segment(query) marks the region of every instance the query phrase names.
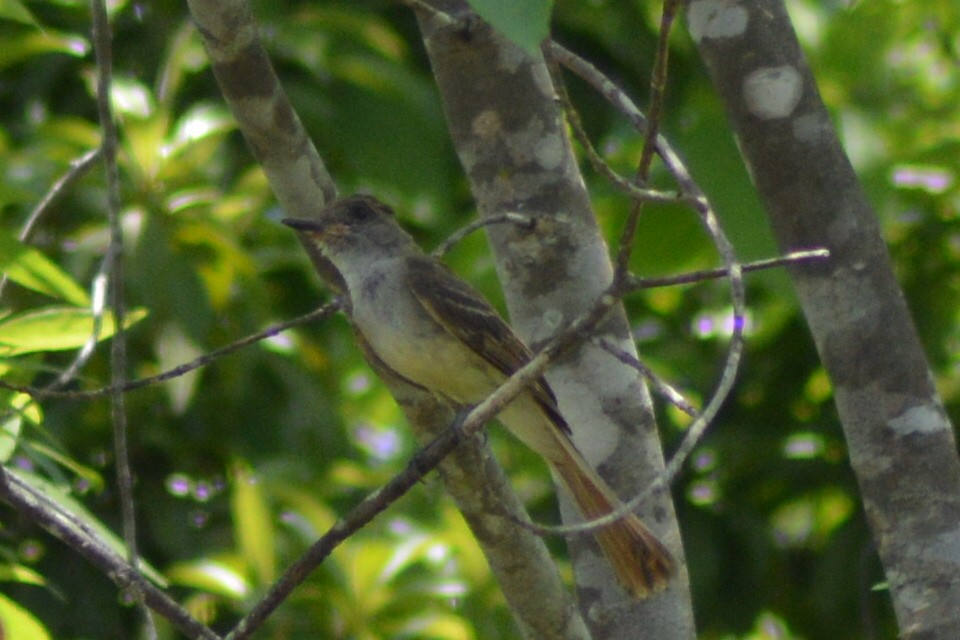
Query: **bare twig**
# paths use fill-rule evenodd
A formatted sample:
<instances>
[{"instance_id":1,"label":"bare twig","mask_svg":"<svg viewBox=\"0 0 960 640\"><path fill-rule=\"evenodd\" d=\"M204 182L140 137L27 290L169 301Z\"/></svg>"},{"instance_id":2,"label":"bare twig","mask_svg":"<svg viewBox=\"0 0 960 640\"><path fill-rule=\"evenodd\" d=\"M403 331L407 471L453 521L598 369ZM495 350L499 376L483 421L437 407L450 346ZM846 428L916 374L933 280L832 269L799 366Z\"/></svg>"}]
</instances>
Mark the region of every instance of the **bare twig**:
<instances>
[{"instance_id":1,"label":"bare twig","mask_svg":"<svg viewBox=\"0 0 960 640\"><path fill-rule=\"evenodd\" d=\"M108 254L102 262L92 280L91 291L91 316L93 320L92 333L71 362L48 387L52 390L66 385L73 381L92 356L101 337L103 316L107 309L111 279L110 264L112 258L108 249Z\"/></svg>"},{"instance_id":2,"label":"bare twig","mask_svg":"<svg viewBox=\"0 0 960 640\"><path fill-rule=\"evenodd\" d=\"M605 339L594 340L602 348L621 362L637 370L647 382L653 386L655 390L672 404L685 413L691 416L695 416L698 410L678 391L659 377L645 364L637 358Z\"/></svg>"},{"instance_id":3,"label":"bare twig","mask_svg":"<svg viewBox=\"0 0 960 640\"><path fill-rule=\"evenodd\" d=\"M725 267L708 270L698 271L670 276L652 277L642 277L630 275L625 282L624 286L627 291L631 291L696 283L729 276L729 272ZM829 250L821 248L809 250L792 252L782 257L760 260L743 264L741 268L743 273L759 271L787 265L821 261L830 257Z\"/></svg>"},{"instance_id":4,"label":"bare twig","mask_svg":"<svg viewBox=\"0 0 960 640\"><path fill-rule=\"evenodd\" d=\"M118 135L111 104L112 62L111 28L104 0L91 0L92 32L97 71L97 102L99 122L103 137L101 146L106 177L110 239L105 265L110 275L110 302L115 326L111 344L111 372L112 386L122 387L126 379L127 358L126 353L123 245L123 235L120 217L121 200L117 157ZM121 506L123 535L130 565L136 571L139 564L132 477L127 440L127 420L124 394L119 391L111 395L114 452L119 496ZM135 583L131 583L131 593L143 615L147 636L155 639L157 632L149 609L145 604L142 592Z\"/></svg>"},{"instance_id":5,"label":"bare twig","mask_svg":"<svg viewBox=\"0 0 960 640\"><path fill-rule=\"evenodd\" d=\"M668 75L669 43L670 32L681 3L680 0L665 0L660 23L654 66L651 76L651 94L650 105L647 116L647 127L644 133L644 140L637 172L637 177L647 180L654 155L657 151L660 122L663 114Z\"/></svg>"},{"instance_id":6,"label":"bare twig","mask_svg":"<svg viewBox=\"0 0 960 640\"><path fill-rule=\"evenodd\" d=\"M558 60L601 92L616 108L629 117L637 129L645 134L644 148L636 178L642 184L646 177L653 152L659 154L668 170L680 186L680 192L689 198L717 248L723 262L722 272L730 278L733 309L733 329L722 373L715 390L703 411L688 429L686 436L662 473L647 487L618 509L603 517L575 525L556 527L521 524L542 534L592 532L625 516L655 492L666 487L699 441L732 388L742 353L745 304L742 270L734 255L732 246L724 234L706 197L664 137L656 132L666 75L667 45L669 29L679 5L678 0L669 0L665 4L652 83L653 93L651 112L657 120L645 118L625 93L589 63L555 43L548 43L549 50ZM633 280L626 271L643 200L637 200L633 206L621 236L615 268L614 284L608 294L611 298L625 294Z\"/></svg>"},{"instance_id":7,"label":"bare twig","mask_svg":"<svg viewBox=\"0 0 960 640\"><path fill-rule=\"evenodd\" d=\"M561 64L590 85L608 101L612 107L629 119L636 130L642 132L647 129L647 119L625 92L591 63L555 42L551 41L547 44L551 56L555 57ZM698 193L695 182L678 155L663 135L658 135L656 141L656 150L667 169L681 187L681 193L686 195L691 189Z\"/></svg>"},{"instance_id":8,"label":"bare twig","mask_svg":"<svg viewBox=\"0 0 960 640\"><path fill-rule=\"evenodd\" d=\"M0 465L0 498L66 544L90 562L121 588L138 591L147 605L165 617L188 637L203 640L219 640L219 636L194 618L163 591L140 574L122 557L105 544L99 536L57 503L25 482L14 473Z\"/></svg>"},{"instance_id":9,"label":"bare twig","mask_svg":"<svg viewBox=\"0 0 960 640\"><path fill-rule=\"evenodd\" d=\"M101 157L102 149L98 147L85 153L81 156L70 162L70 169L54 183L45 195L31 212L18 237L23 243L29 240L40 221L65 192L69 189L92 168Z\"/></svg>"},{"instance_id":10,"label":"bare twig","mask_svg":"<svg viewBox=\"0 0 960 640\"><path fill-rule=\"evenodd\" d=\"M638 201L668 203L684 202L684 198L678 193L643 188L621 176L600 156L585 130L579 113L569 96L556 56L552 55L550 46L545 46L545 52L549 70L554 81L554 86L575 137L581 146L594 169L632 199Z\"/></svg>"},{"instance_id":11,"label":"bare twig","mask_svg":"<svg viewBox=\"0 0 960 640\"><path fill-rule=\"evenodd\" d=\"M487 225L507 223L513 223L525 228L532 228L535 222L531 217L515 212L509 212L498 215L495 215L479 219L461 228L446 238L431 254L436 257L441 257L450 251L453 246L463 240L467 235Z\"/></svg>"},{"instance_id":12,"label":"bare twig","mask_svg":"<svg viewBox=\"0 0 960 640\"><path fill-rule=\"evenodd\" d=\"M18 235L18 239L22 242L28 242L40 221L65 192L69 189L92 168L101 155L101 151L99 147L84 154L70 163L70 169L57 180L31 212ZM3 273L0 277L0 296L2 296L8 281L7 275Z\"/></svg>"},{"instance_id":13,"label":"bare twig","mask_svg":"<svg viewBox=\"0 0 960 640\"><path fill-rule=\"evenodd\" d=\"M198 357L191 361L155 375L124 382L122 386L111 385L87 391L60 391L15 384L0 380L0 388L25 393L36 399L90 400L105 397L117 393L123 393L154 385L183 375L189 372L206 366L223 357L262 340L275 336L290 328L328 317L340 309L340 300L335 300L311 312L297 318L274 325L260 332L253 334Z\"/></svg>"},{"instance_id":14,"label":"bare twig","mask_svg":"<svg viewBox=\"0 0 960 640\"><path fill-rule=\"evenodd\" d=\"M646 185L649 179L650 167L657 149L659 125L662 115L668 68L669 40L670 30L679 4L678 0L666 0L664 3L653 70L651 74L651 96L641 155L635 177L635 182L641 185ZM627 217L621 236L615 261L615 281L621 282L627 275L644 200L634 200Z\"/></svg>"},{"instance_id":15,"label":"bare twig","mask_svg":"<svg viewBox=\"0 0 960 640\"><path fill-rule=\"evenodd\" d=\"M336 547L400 498L441 462L462 440L463 434L456 422L413 456L403 471L396 475L387 483L355 506L292 564L227 636L225 640L241 640L250 636L313 570L323 562Z\"/></svg>"}]
</instances>

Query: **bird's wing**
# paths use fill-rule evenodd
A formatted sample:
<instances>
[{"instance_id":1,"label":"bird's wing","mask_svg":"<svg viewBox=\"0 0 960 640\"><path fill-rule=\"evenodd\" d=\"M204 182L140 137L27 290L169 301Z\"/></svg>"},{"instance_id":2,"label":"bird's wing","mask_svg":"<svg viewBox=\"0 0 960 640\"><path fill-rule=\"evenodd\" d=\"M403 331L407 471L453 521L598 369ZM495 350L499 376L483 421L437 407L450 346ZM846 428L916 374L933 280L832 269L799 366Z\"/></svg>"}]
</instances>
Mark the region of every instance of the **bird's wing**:
<instances>
[{"instance_id":1,"label":"bird's wing","mask_svg":"<svg viewBox=\"0 0 960 640\"><path fill-rule=\"evenodd\" d=\"M429 314L449 333L470 347L473 351L506 376L510 376L531 360L532 353L486 300L480 294L454 274L444 264L425 256L411 256L408 260L409 286L415 296ZM544 378L540 377L530 385L533 397L555 424L569 434L569 427L559 412L556 397Z\"/></svg>"}]
</instances>

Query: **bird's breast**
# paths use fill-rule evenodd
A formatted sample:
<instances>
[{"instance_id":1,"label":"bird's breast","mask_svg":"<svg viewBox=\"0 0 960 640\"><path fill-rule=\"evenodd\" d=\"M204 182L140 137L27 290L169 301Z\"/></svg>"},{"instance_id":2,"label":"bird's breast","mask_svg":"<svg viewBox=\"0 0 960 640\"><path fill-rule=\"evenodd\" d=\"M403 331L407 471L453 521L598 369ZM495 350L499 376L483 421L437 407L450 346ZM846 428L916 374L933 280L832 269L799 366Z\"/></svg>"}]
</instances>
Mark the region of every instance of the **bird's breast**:
<instances>
[{"instance_id":1,"label":"bird's breast","mask_svg":"<svg viewBox=\"0 0 960 640\"><path fill-rule=\"evenodd\" d=\"M378 357L399 375L431 391L460 404L472 404L481 400L497 387L503 376L465 344L452 335L433 319L408 289L402 279L389 272L381 272L367 277L353 293L352 298L354 322Z\"/></svg>"}]
</instances>

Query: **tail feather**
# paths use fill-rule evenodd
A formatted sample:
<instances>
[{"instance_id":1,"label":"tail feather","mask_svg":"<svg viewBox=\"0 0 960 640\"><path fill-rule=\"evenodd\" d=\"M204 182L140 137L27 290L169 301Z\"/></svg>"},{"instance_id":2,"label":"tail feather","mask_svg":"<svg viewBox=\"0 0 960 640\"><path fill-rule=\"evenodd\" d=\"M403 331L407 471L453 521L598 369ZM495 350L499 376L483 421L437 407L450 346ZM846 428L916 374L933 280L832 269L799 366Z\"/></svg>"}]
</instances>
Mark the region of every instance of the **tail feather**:
<instances>
[{"instance_id":1,"label":"tail feather","mask_svg":"<svg viewBox=\"0 0 960 640\"><path fill-rule=\"evenodd\" d=\"M658 591L665 589L675 570L675 562L670 552L636 515L629 514L616 522L596 531L594 535L620 583L634 598L643 599ZM574 450L571 460L553 466L583 515L586 519L594 519L608 514L622 504L604 482Z\"/></svg>"},{"instance_id":2,"label":"tail feather","mask_svg":"<svg viewBox=\"0 0 960 640\"><path fill-rule=\"evenodd\" d=\"M591 520L608 514L621 505L620 500L581 455L568 435L569 429L554 406L550 412L533 396L522 396L501 414L501 421L522 441L546 460L560 481L566 488L584 517ZM675 570L675 562L667 549L636 515L628 514L616 522L595 531L594 535L620 583L634 598L641 599L666 588Z\"/></svg>"}]
</instances>

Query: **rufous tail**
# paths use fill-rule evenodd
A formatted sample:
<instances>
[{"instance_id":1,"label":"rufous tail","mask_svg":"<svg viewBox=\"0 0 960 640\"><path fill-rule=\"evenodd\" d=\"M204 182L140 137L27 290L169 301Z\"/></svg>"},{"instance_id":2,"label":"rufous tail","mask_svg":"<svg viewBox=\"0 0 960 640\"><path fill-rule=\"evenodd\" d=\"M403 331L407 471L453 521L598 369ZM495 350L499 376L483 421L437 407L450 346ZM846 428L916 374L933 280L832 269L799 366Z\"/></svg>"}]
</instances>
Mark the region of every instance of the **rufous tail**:
<instances>
[{"instance_id":1,"label":"rufous tail","mask_svg":"<svg viewBox=\"0 0 960 640\"><path fill-rule=\"evenodd\" d=\"M616 522L597 530L594 535L621 585L636 599L643 599L658 591L665 589L675 570L675 562L670 552L644 524L636 515L629 514ZM622 504L606 484L588 465L579 453L571 447L565 447L570 457L562 462L554 461L552 465L584 517L589 520L606 515Z\"/></svg>"}]
</instances>

